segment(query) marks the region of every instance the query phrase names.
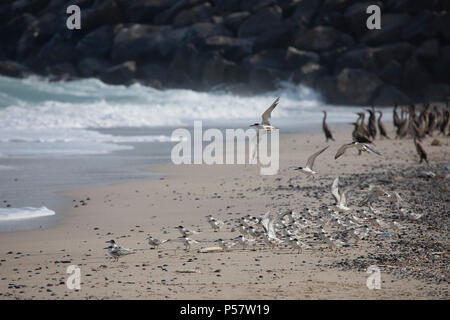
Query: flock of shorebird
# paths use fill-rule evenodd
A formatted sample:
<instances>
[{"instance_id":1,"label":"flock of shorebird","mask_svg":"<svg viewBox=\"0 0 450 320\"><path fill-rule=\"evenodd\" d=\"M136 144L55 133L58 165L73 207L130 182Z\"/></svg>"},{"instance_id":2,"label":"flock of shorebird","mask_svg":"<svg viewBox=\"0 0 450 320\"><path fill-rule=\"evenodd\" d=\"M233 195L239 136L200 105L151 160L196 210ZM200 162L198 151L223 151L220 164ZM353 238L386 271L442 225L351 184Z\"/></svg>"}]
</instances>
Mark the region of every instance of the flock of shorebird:
<instances>
[{"instance_id":1,"label":"flock of shorebird","mask_svg":"<svg viewBox=\"0 0 450 320\"><path fill-rule=\"evenodd\" d=\"M360 240L375 236L389 237L405 228L398 220L407 218L417 220L421 218L422 214L414 213L396 191L389 192L377 185L368 185L365 189L367 196L359 205L367 210L357 210L347 205L347 193L361 185L360 181L339 191L339 176L331 184L331 193L336 203L332 206L321 206L322 212L305 209L302 213L289 210L281 214L267 212L257 217L249 215L237 219L237 226L230 231L240 231L239 236L229 240L217 239L218 247L210 247L211 251L228 251L238 244L244 249L252 243L255 249L259 239L272 249L285 244L300 253L303 248L313 248L315 244L327 244L330 249L338 250L343 247L354 245ZM445 136L450 136L450 109L448 102L445 108L434 107L431 111L429 104L425 104L418 115L414 104L407 108L395 106L393 112L393 123L396 133L396 138L412 137L421 162L428 162L427 155L420 142L426 135L432 136L436 131ZM337 151L334 158L338 159L350 148L355 148L359 154L365 152L382 155L370 145L379 133L380 138L390 139L382 122L383 113L372 107L368 109L369 117L366 124L364 112L357 112L358 118L353 124L352 142L342 145ZM279 103L278 97L262 115L262 121L250 126L265 132L277 129L270 122L272 112ZM201 232L197 230L190 230L180 225L176 228L180 233L180 237L175 240L184 243L185 250L190 251L191 245L199 243L191 237ZM309 157L305 166L291 167L311 178L318 173L313 170L315 159L330 146L326 146ZM109 240L108 252L116 261L122 256L136 253L136 250L119 246L114 240ZM207 220L214 232L219 231L226 223L208 214ZM382 211L374 208L373 204L377 201L386 201L385 206L398 214L384 215ZM334 139L331 131L326 123L327 113L323 110L324 115L322 126L326 141ZM161 245L172 240L156 239L150 235L147 239L150 246L156 249ZM380 117L376 120L376 112ZM396 112L400 108L400 115Z\"/></svg>"}]
</instances>

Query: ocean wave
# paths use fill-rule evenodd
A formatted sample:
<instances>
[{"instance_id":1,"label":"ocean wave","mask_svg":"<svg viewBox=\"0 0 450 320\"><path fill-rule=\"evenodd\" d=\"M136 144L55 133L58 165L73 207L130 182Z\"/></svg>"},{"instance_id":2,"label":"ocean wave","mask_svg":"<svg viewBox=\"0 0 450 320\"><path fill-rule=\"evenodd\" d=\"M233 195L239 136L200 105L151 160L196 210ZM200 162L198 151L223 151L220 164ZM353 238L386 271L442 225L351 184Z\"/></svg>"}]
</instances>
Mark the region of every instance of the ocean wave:
<instances>
[{"instance_id":1,"label":"ocean wave","mask_svg":"<svg viewBox=\"0 0 450 320\"><path fill-rule=\"evenodd\" d=\"M28 219L41 217L55 215L55 212L51 210L44 206L39 208L30 207L16 208L0 208L0 222L9 221Z\"/></svg>"}]
</instances>

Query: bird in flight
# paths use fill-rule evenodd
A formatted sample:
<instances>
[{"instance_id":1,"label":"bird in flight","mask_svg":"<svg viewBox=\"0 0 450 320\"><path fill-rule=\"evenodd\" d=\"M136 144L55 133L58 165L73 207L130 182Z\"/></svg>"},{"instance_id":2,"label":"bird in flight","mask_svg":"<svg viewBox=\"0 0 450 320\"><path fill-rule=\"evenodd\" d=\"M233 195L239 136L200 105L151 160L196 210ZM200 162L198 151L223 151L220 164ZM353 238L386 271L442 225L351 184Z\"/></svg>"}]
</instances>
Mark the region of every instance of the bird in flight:
<instances>
[{"instance_id":1,"label":"bird in flight","mask_svg":"<svg viewBox=\"0 0 450 320\"><path fill-rule=\"evenodd\" d=\"M354 142L350 142L352 143L345 144L340 147L337 152L335 156L335 159L337 159L342 155L344 154L347 149L351 148L355 148L359 151L366 152L371 152L381 156L382 154L375 150L375 149L364 143Z\"/></svg>"},{"instance_id":2,"label":"bird in flight","mask_svg":"<svg viewBox=\"0 0 450 320\"><path fill-rule=\"evenodd\" d=\"M306 166L304 167L295 167L294 166L295 170L299 170L305 174L309 177L313 176L318 173L314 171L313 170L314 160L330 146L326 146L326 147L318 151L310 156L307 160Z\"/></svg>"}]
</instances>

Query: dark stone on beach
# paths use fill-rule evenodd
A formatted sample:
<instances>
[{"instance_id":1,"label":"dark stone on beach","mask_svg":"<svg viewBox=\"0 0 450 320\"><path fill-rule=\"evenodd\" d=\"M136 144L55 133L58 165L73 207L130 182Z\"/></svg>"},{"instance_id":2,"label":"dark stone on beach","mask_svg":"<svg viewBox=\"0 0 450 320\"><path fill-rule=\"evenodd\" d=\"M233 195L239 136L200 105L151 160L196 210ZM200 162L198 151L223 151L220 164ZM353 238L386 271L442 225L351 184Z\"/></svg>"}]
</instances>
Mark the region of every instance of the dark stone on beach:
<instances>
[{"instance_id":1,"label":"dark stone on beach","mask_svg":"<svg viewBox=\"0 0 450 320\"><path fill-rule=\"evenodd\" d=\"M370 103L382 85L382 82L375 74L369 73L361 69L343 69L338 75L336 79L336 88L340 95L349 103L353 103L361 105L368 104Z\"/></svg>"},{"instance_id":2,"label":"dark stone on beach","mask_svg":"<svg viewBox=\"0 0 450 320\"><path fill-rule=\"evenodd\" d=\"M286 50L282 49L268 49L270 50L265 50L253 55L249 56L242 61L242 65L249 69L264 68L272 68L281 69L285 68L286 64L285 65Z\"/></svg>"},{"instance_id":3,"label":"dark stone on beach","mask_svg":"<svg viewBox=\"0 0 450 320\"><path fill-rule=\"evenodd\" d=\"M445 83L450 83L450 46L446 46L441 49L441 56L439 60L435 63L434 70L435 78Z\"/></svg>"},{"instance_id":4,"label":"dark stone on beach","mask_svg":"<svg viewBox=\"0 0 450 320\"><path fill-rule=\"evenodd\" d=\"M450 85L442 83L437 83L439 84L431 84L425 87L426 88L422 91L424 92L424 96L430 101L445 101L450 95Z\"/></svg>"},{"instance_id":5,"label":"dark stone on beach","mask_svg":"<svg viewBox=\"0 0 450 320\"><path fill-rule=\"evenodd\" d=\"M253 41L247 39L243 39L224 36L213 36L205 39L205 46L212 50L217 50L221 51L224 57L233 61L240 61L244 57L249 55L252 51Z\"/></svg>"},{"instance_id":6,"label":"dark stone on beach","mask_svg":"<svg viewBox=\"0 0 450 320\"><path fill-rule=\"evenodd\" d=\"M77 72L75 67L72 63L66 62L64 63L57 64L50 66L49 65L46 69L46 73L50 75L51 75L50 80L51 81L67 81L72 79L76 77L77 76Z\"/></svg>"},{"instance_id":7,"label":"dark stone on beach","mask_svg":"<svg viewBox=\"0 0 450 320\"><path fill-rule=\"evenodd\" d=\"M115 0L109 0L105 1L101 1L95 2L94 6L90 8L84 9L81 10L81 22L82 28L79 30L83 33L89 32L101 26L106 25L113 25L121 23L126 22L126 18L124 15L122 10L119 6Z\"/></svg>"},{"instance_id":8,"label":"dark stone on beach","mask_svg":"<svg viewBox=\"0 0 450 320\"><path fill-rule=\"evenodd\" d=\"M285 59L288 66L290 68L296 69L301 67L308 63L318 63L320 59L320 57L317 53L299 50L293 47L288 47Z\"/></svg>"},{"instance_id":9,"label":"dark stone on beach","mask_svg":"<svg viewBox=\"0 0 450 320\"><path fill-rule=\"evenodd\" d=\"M21 78L27 75L27 69L22 65L16 62L6 60L8 61L0 61L0 74L6 76L17 78Z\"/></svg>"},{"instance_id":10,"label":"dark stone on beach","mask_svg":"<svg viewBox=\"0 0 450 320\"><path fill-rule=\"evenodd\" d=\"M381 29L367 30L361 40L371 46L379 45L387 43L396 42L400 37L403 27L411 20L411 16L407 14L386 14L381 14Z\"/></svg>"},{"instance_id":11,"label":"dark stone on beach","mask_svg":"<svg viewBox=\"0 0 450 320\"><path fill-rule=\"evenodd\" d=\"M295 11L293 14L293 18L301 23L306 26L311 26L314 18L317 12L320 7L322 1L319 0L315 1L299 0L297 1L291 1L295 7ZM289 9L286 5L282 6L283 10Z\"/></svg>"},{"instance_id":12,"label":"dark stone on beach","mask_svg":"<svg viewBox=\"0 0 450 320\"><path fill-rule=\"evenodd\" d=\"M177 0L145 0L137 2L138 1L121 0L117 0L118 5L123 10L130 21L137 23L152 23L156 15L170 8Z\"/></svg>"},{"instance_id":13,"label":"dark stone on beach","mask_svg":"<svg viewBox=\"0 0 450 320\"><path fill-rule=\"evenodd\" d=\"M413 57L406 61L404 68L402 88L407 92L413 93L416 97L421 95L422 89L424 89L424 84L431 82L431 75L427 71L418 61L415 57Z\"/></svg>"},{"instance_id":14,"label":"dark stone on beach","mask_svg":"<svg viewBox=\"0 0 450 320\"><path fill-rule=\"evenodd\" d=\"M384 106L382 105L390 106L394 104L395 103L403 104L407 104L411 103L411 99L403 92L395 87L391 85L383 85L379 93L375 99L374 99L373 103L378 106Z\"/></svg>"},{"instance_id":15,"label":"dark stone on beach","mask_svg":"<svg viewBox=\"0 0 450 320\"><path fill-rule=\"evenodd\" d=\"M426 11L419 14L414 17L403 27L401 36L403 40L407 41L411 43L419 43L436 36L436 30L434 20L436 16L432 12Z\"/></svg>"},{"instance_id":16,"label":"dark stone on beach","mask_svg":"<svg viewBox=\"0 0 450 320\"><path fill-rule=\"evenodd\" d=\"M235 32L237 32L242 22L247 19L250 15L250 13L246 11L241 11L243 12L235 12L228 15L224 18L224 23L226 27Z\"/></svg>"},{"instance_id":17,"label":"dark stone on beach","mask_svg":"<svg viewBox=\"0 0 450 320\"><path fill-rule=\"evenodd\" d=\"M442 36L443 37L448 41L450 41L450 14L448 11L447 13L441 14L434 17L434 24L436 28Z\"/></svg>"},{"instance_id":18,"label":"dark stone on beach","mask_svg":"<svg viewBox=\"0 0 450 320\"><path fill-rule=\"evenodd\" d=\"M440 48L439 41L436 39L430 39L421 44L415 51L414 54L417 59L421 63L425 66L430 65L439 58Z\"/></svg>"},{"instance_id":19,"label":"dark stone on beach","mask_svg":"<svg viewBox=\"0 0 450 320\"><path fill-rule=\"evenodd\" d=\"M133 61L128 61L112 67L100 73L100 79L104 82L110 84L131 84L135 76L136 70L136 63Z\"/></svg>"},{"instance_id":20,"label":"dark stone on beach","mask_svg":"<svg viewBox=\"0 0 450 320\"><path fill-rule=\"evenodd\" d=\"M382 10L382 6L380 2L359 2L347 7L347 8L344 14L344 17L347 28L354 36L358 38L365 34L368 30L366 24L367 19L369 16L366 12L367 7L374 4L379 5Z\"/></svg>"},{"instance_id":21,"label":"dark stone on beach","mask_svg":"<svg viewBox=\"0 0 450 320\"><path fill-rule=\"evenodd\" d=\"M317 63L309 62L298 69L294 71L292 80L296 83L300 83L315 88L322 77L328 73L328 70L324 67Z\"/></svg>"},{"instance_id":22,"label":"dark stone on beach","mask_svg":"<svg viewBox=\"0 0 450 320\"><path fill-rule=\"evenodd\" d=\"M264 33L277 26L281 25L282 15L282 11L280 7L276 6L262 8L256 12L244 21L241 24L238 31L238 37L246 37L257 36Z\"/></svg>"},{"instance_id":23,"label":"dark stone on beach","mask_svg":"<svg viewBox=\"0 0 450 320\"><path fill-rule=\"evenodd\" d=\"M173 21L174 27L181 27L196 23L205 22L209 22L211 19L212 11L212 7L210 3L206 2L207 3L200 4L192 8L183 10L176 15Z\"/></svg>"},{"instance_id":24,"label":"dark stone on beach","mask_svg":"<svg viewBox=\"0 0 450 320\"><path fill-rule=\"evenodd\" d=\"M172 5L167 9L156 15L153 21L156 24L163 25L172 23L175 16L183 10L191 7L202 2L202 0L181 0L177 1L174 1Z\"/></svg>"},{"instance_id":25,"label":"dark stone on beach","mask_svg":"<svg viewBox=\"0 0 450 320\"><path fill-rule=\"evenodd\" d=\"M82 55L87 56L105 56L109 54L111 50L113 45L114 35L114 26L105 25L98 28L87 34L77 43L76 48Z\"/></svg>"},{"instance_id":26,"label":"dark stone on beach","mask_svg":"<svg viewBox=\"0 0 450 320\"><path fill-rule=\"evenodd\" d=\"M396 60L392 60L386 65L377 73L380 78L387 83L391 84L395 86L400 87L402 84L403 67L401 63L400 63Z\"/></svg>"},{"instance_id":27,"label":"dark stone on beach","mask_svg":"<svg viewBox=\"0 0 450 320\"><path fill-rule=\"evenodd\" d=\"M338 45L342 42L343 38L343 34L336 29L332 27L326 26L318 26L310 30L304 31L299 31L295 38L294 42L294 46L299 49L310 51L325 51L330 50Z\"/></svg>"},{"instance_id":28,"label":"dark stone on beach","mask_svg":"<svg viewBox=\"0 0 450 320\"><path fill-rule=\"evenodd\" d=\"M80 60L77 64L77 68L79 72L80 76L89 78L98 76L102 71L107 69L112 66L109 62L100 58L94 57L88 57Z\"/></svg>"},{"instance_id":29,"label":"dark stone on beach","mask_svg":"<svg viewBox=\"0 0 450 320\"><path fill-rule=\"evenodd\" d=\"M209 87L220 84L226 83L241 82L240 79L242 72L239 66L235 63L227 60L223 58L218 55L214 55L213 59L210 60L205 66L203 70L202 81L205 86Z\"/></svg>"}]
</instances>

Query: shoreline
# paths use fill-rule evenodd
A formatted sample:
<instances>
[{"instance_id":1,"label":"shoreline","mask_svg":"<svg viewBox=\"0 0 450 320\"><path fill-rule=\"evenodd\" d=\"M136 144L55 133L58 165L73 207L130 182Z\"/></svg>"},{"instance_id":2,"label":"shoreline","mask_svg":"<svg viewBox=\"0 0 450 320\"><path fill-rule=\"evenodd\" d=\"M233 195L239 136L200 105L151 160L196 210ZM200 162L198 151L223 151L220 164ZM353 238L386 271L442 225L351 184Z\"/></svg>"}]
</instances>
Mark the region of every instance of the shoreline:
<instances>
[{"instance_id":1,"label":"shoreline","mask_svg":"<svg viewBox=\"0 0 450 320\"><path fill-rule=\"evenodd\" d=\"M228 239L237 236L235 219L247 214L258 215L269 210L279 213L290 207L300 212L306 208L320 210L321 206L333 204L328 188L336 175L342 176L342 183L349 183L354 175L367 176L369 168L386 180L391 179L401 194L411 200L410 194L400 188L406 183L427 183L433 188L432 182L416 177L420 170L439 170L450 155L449 138L437 137L444 145L440 148L429 147L431 139L427 138L424 145L429 153L432 167L418 165L413 143L409 140L376 140L376 148L385 156L381 158L365 155L358 157L348 153L336 162L332 157L337 147L349 140L351 129L342 127L335 130L336 142L330 142L330 150L324 154L323 163L315 163L320 176L311 181L289 169L289 165L301 165L312 152L325 144L323 134L285 134L280 136L280 170L276 176L260 176L256 166L234 165L180 165L155 166L150 169L164 174L162 178L124 182L102 187L91 187L61 192L71 206L60 225L43 230L19 231L0 234L0 256L2 271L0 285L1 299L117 299L187 299L411 299L448 298L448 285L433 278L416 278L407 271L396 273L395 262L386 258L398 239L365 241L340 253L329 252L325 247L320 246L305 250L298 255L286 248L256 250L237 248L229 252L204 254L196 253L200 247L212 246L218 237ZM180 224L203 231L195 238L201 242L186 253L181 242L171 241L156 250L150 250L145 238L150 233L157 238L174 239L179 236L174 227ZM378 254L383 257L380 264L391 265L382 269L382 290L368 290L365 284L367 273L361 269L364 263L372 261ZM105 241L113 238L123 246L137 249L138 253L124 258L118 263L113 263L105 256ZM82 290L72 291L65 287L66 269L69 264L78 264L82 271ZM207 213L226 221L224 230L214 234L206 221ZM435 267L425 264L422 274L439 274ZM200 273L184 274L176 271L196 268ZM71 200L85 201L86 205L73 208ZM436 231L425 231L426 235L441 241ZM415 231L419 226L407 220L407 227ZM443 208L430 209L430 216ZM361 194L350 194L350 201ZM415 189L425 198L431 196ZM402 259L407 259L399 248Z\"/></svg>"}]
</instances>

